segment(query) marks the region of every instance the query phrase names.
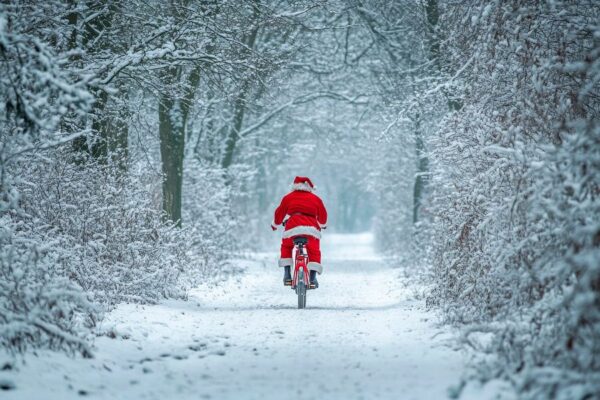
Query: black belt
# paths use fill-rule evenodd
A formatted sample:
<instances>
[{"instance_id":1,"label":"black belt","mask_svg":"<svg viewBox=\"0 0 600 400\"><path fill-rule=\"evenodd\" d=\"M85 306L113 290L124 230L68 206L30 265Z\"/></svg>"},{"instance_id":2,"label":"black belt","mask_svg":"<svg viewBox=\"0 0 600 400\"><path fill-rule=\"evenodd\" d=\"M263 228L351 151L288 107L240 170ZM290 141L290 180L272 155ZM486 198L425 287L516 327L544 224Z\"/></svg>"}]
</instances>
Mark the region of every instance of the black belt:
<instances>
[{"instance_id":1,"label":"black belt","mask_svg":"<svg viewBox=\"0 0 600 400\"><path fill-rule=\"evenodd\" d=\"M292 216L301 215L310 217L315 218L317 217L314 215L309 214L305 213L297 212L299 213L296 213L290 214L290 218Z\"/></svg>"}]
</instances>

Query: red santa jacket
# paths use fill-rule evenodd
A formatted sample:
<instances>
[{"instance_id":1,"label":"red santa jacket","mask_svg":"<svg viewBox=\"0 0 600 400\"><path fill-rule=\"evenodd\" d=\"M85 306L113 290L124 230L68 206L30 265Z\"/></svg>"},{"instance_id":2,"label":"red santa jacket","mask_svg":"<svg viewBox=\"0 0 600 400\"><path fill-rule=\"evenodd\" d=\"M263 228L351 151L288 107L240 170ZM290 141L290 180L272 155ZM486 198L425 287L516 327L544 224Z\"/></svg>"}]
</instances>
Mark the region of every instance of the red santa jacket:
<instances>
[{"instance_id":1,"label":"red santa jacket","mask_svg":"<svg viewBox=\"0 0 600 400\"><path fill-rule=\"evenodd\" d=\"M275 211L272 225L275 227L286 221L283 238L287 238L302 235L307 235L320 238L321 234L321 229L326 227L327 219L327 212L322 200L304 185L295 185L292 192L283 197L280 204Z\"/></svg>"}]
</instances>

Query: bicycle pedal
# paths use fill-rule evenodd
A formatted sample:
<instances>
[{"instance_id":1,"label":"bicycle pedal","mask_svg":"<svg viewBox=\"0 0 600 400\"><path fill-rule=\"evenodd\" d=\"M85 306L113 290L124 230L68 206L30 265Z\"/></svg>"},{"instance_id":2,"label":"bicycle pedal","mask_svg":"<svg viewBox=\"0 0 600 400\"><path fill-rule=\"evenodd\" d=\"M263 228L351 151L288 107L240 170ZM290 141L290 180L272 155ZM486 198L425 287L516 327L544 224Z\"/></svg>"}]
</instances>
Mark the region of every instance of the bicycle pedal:
<instances>
[{"instance_id":1,"label":"bicycle pedal","mask_svg":"<svg viewBox=\"0 0 600 400\"><path fill-rule=\"evenodd\" d=\"M284 281L284 286L292 286L292 281L290 280L288 281Z\"/></svg>"},{"instance_id":2,"label":"bicycle pedal","mask_svg":"<svg viewBox=\"0 0 600 400\"><path fill-rule=\"evenodd\" d=\"M310 284L309 287L309 289L315 289L318 287L316 285L312 284Z\"/></svg>"}]
</instances>

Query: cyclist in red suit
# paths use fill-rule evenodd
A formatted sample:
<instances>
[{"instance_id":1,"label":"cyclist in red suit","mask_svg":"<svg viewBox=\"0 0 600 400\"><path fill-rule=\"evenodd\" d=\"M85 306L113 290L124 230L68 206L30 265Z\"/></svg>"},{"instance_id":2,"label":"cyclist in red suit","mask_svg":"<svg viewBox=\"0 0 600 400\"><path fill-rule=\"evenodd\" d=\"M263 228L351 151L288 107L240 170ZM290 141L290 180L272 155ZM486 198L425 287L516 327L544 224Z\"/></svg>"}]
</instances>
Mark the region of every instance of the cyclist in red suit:
<instances>
[{"instance_id":1,"label":"cyclist in red suit","mask_svg":"<svg viewBox=\"0 0 600 400\"><path fill-rule=\"evenodd\" d=\"M308 268L310 272L310 282L318 288L317 273L322 274L320 243L321 230L326 228L327 218L327 211L322 201L314 192L315 188L311 180L307 177L298 177L294 179L291 192L284 196L274 214L274 219L271 226L274 231L285 221L285 227L281 247L281 256L279 262L279 266L284 268L284 285L291 284L292 251L294 247L293 237L303 236L308 239L306 247L309 259Z\"/></svg>"}]
</instances>

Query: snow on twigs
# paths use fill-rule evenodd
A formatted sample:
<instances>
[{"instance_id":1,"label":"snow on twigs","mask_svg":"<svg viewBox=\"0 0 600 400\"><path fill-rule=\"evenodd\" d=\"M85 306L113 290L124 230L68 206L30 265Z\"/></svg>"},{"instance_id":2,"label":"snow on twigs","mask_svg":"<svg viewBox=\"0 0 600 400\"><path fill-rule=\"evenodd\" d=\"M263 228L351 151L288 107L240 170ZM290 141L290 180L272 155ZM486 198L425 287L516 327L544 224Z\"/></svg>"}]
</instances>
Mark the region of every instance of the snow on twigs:
<instances>
[{"instance_id":1,"label":"snow on twigs","mask_svg":"<svg viewBox=\"0 0 600 400\"><path fill-rule=\"evenodd\" d=\"M600 214L598 187L600 180L600 137L598 87L600 48L592 36L600 9L590 2L535 3L518 9L506 4L492 6L473 0L473 8L451 7L444 18L444 25L451 34L448 40L450 64L459 69L465 59L475 58L458 79L464 87L459 110L444 117L428 140L432 172L431 193L431 242L434 289L429 300L443 310L449 322L465 326L468 332L489 332L493 337L486 344L486 352L493 354L484 367L479 364L479 376L489 380L500 375L515 382L523 398L582 398L600 393L600 312L600 251L598 245ZM482 8L482 18L493 22L468 33L460 21L472 14L474 19ZM554 6L569 12L558 15Z\"/></svg>"},{"instance_id":2,"label":"snow on twigs","mask_svg":"<svg viewBox=\"0 0 600 400\"><path fill-rule=\"evenodd\" d=\"M596 398L600 392L600 190L600 49L598 39L599 3L594 1L508 2L474 0L457 2L428 1L415 8L405 3L356 9L378 40L384 78L379 88L391 107L390 127L384 131L385 144L374 176L380 205L375 225L382 246L410 275L420 275L430 288L428 303L439 310L448 322L464 329L466 346L477 355L466 381L503 379L516 388L522 398Z\"/></svg>"},{"instance_id":3,"label":"snow on twigs","mask_svg":"<svg viewBox=\"0 0 600 400\"><path fill-rule=\"evenodd\" d=\"M110 112L102 103L102 93L116 94L115 87L99 91L96 85L102 76L93 77L91 54L78 46L82 43L66 41L69 18L48 21L46 13L62 12L76 19L66 3L51 1L46 5L0 4L0 91L3 103L0 109L0 346L14 353L34 348L47 348L92 356L94 336L105 313L121 302L155 303L167 297L185 298L188 288L220 264L222 252L216 251L218 240L207 241L207 235L198 228L203 222L180 229L165 219L155 200L163 176L148 168L127 168L127 153L106 143L107 133L99 128L99 110ZM109 130L123 132L123 113L108 122ZM89 20L100 18L110 9L102 9ZM59 23L67 24L48 29L48 24Z\"/></svg>"},{"instance_id":4,"label":"snow on twigs","mask_svg":"<svg viewBox=\"0 0 600 400\"><path fill-rule=\"evenodd\" d=\"M399 268L432 308L462 332L462 345L473 354L472 368L450 393L453 397L468 396L477 380L514 387L522 398L594 398L600 391L600 41L600 3L590 0L517 1L448 0L365 2L306 0L284 3L225 0L216 2L50 1L0 3L0 346L14 353L40 348L92 355L94 334L123 338L130 335L101 330L101 320L121 303L159 303L166 298L186 299L191 287L209 287L225 270L223 261L243 247L248 251L279 244L269 227L273 209L296 174L313 177L330 212L329 229L352 232L373 229L387 265Z\"/></svg>"}]
</instances>

